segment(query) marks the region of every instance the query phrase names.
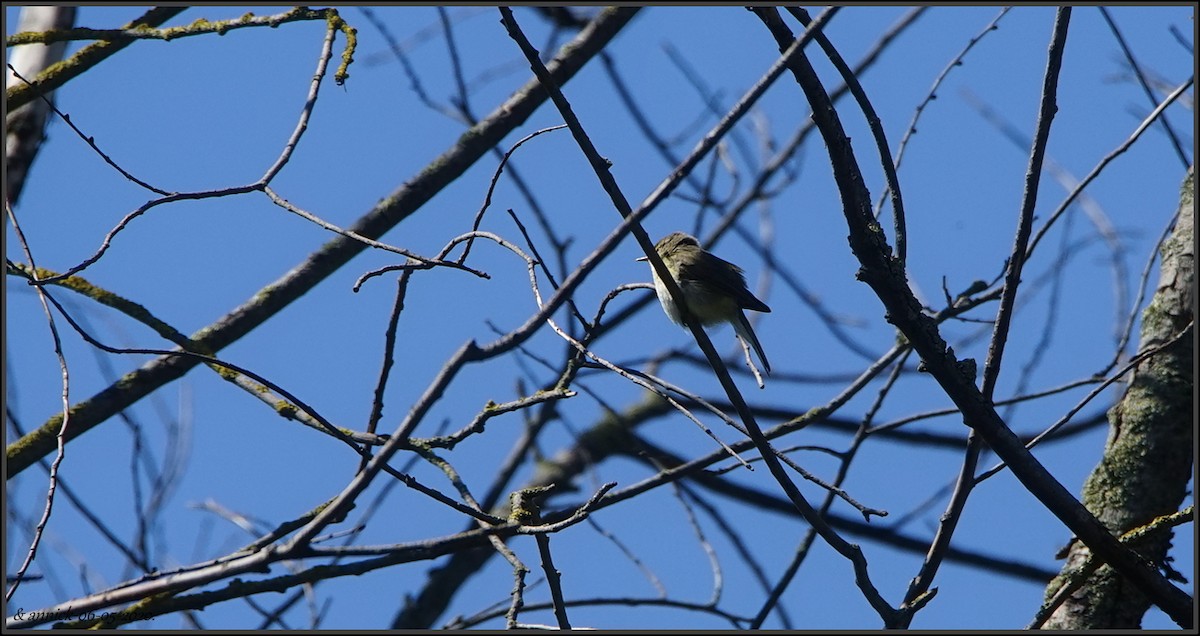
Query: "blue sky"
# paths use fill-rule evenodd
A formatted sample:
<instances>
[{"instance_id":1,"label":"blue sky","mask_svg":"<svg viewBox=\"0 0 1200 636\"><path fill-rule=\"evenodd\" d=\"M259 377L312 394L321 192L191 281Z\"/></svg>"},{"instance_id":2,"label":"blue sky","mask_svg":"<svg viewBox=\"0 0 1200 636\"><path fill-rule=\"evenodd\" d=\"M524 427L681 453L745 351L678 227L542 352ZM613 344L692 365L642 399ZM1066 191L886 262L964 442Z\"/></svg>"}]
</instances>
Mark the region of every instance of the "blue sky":
<instances>
[{"instance_id":1,"label":"blue sky","mask_svg":"<svg viewBox=\"0 0 1200 636\"><path fill-rule=\"evenodd\" d=\"M58 91L58 107L128 172L169 191L194 191L252 184L273 163L295 126L321 49L324 23L312 22L131 45ZM973 104L983 102L1027 138L1033 129L1055 9L1021 6L1007 13L952 72L924 113L899 171L907 212L909 278L924 303L941 307L943 279L952 293L999 274L1011 247L1029 148L1009 141ZM996 396L1007 397L1089 377L1113 356L1115 322L1129 313L1139 276L1176 207L1184 166L1157 125L1087 188L1089 211L1077 204L1049 233L1029 267ZM268 529L338 494L357 467L357 458L326 436L285 420L207 370L199 367L131 408L146 448L162 463L169 421L187 422L186 473L165 506L151 557L163 569L215 557L255 538L199 506L206 501L253 517ZM161 206L131 223L83 278L141 304L185 334L204 328L290 270L333 236L255 193ZM423 105L376 27L359 8L339 11L358 31L358 50L345 87L327 78L298 151L271 185L282 197L334 224L347 227L457 141L464 125ZM219 356L272 379L341 425L361 430L369 412L395 285L387 275L350 290L362 273L397 262L396 254L368 250ZM763 25L741 6L645 8L610 48L616 66L661 133L686 139L674 151L682 157L715 122L667 48L686 61L727 110L779 56ZM450 354L470 338L484 344L525 321L536 309L523 264L502 249L479 244L469 263L493 275L486 281L450 269L418 273L409 291L381 432L392 431ZM814 134L791 163L796 179L738 223L751 237L769 231L778 258L865 349L878 356L895 341L877 298L859 281L823 145ZM123 179L60 121L53 121L15 212L40 266L61 272L91 255L121 218L154 195ZM1073 12L1048 157L1078 180L1128 137L1151 109L1097 7L1079 7ZM749 283L772 308L755 326L778 375L761 392L745 374L735 376L751 403L801 413L834 397L846 382L788 382L787 373L856 375L869 362L848 349L737 234L728 234L712 249L746 269ZM861 77L894 150L938 74L1000 11L998 7L932 7ZM962 453L875 440L852 463L845 489L864 504L890 511L884 526L913 512L903 532L931 538ZM569 134L561 130L529 141L512 159L558 232L573 239L567 266L586 256L620 220ZM594 516L660 577L670 597L703 602L713 594L709 563L671 489L661 488ZM1006 472L979 486L956 533L955 545L1057 570L1054 554L1071 534ZM58 502L35 568L60 582L25 582L8 608L40 608L113 585L134 575L70 504ZM595 59L564 90L628 199L636 205L668 175L671 167L642 138ZM60 374L37 296L10 276L6 289L6 404L28 431L60 409ZM923 629L1016 629L1028 624L1045 587L948 562L935 582L940 593L911 625ZM113 418L70 444L62 475L119 535L133 536L132 425ZM531 75L493 7L448 7L474 115L485 117ZM467 368L416 433L464 426L487 400L506 401L553 378L532 356L560 361L564 343L544 326L522 354ZM819 541L783 600L794 628L876 629L880 622L854 586L851 565ZM567 597L654 595L655 590L613 543L585 524L553 537ZM316 588L328 628L383 628L433 564L425 562L325 582ZM471 226L498 162L488 155L381 240L428 256ZM1140 64L1174 89L1191 76L1195 56L1170 34L1173 26L1191 43L1191 8L1141 5L1110 10ZM405 47L428 95L445 105L456 92L436 8L375 7L375 14ZM809 116L802 94L786 73L738 128L729 152L743 178L762 162L756 126L782 145ZM401 487L388 495L356 544L413 541L460 531L464 518ZM596 346L608 360L630 364L671 348L696 353L693 340L650 305ZM808 526L715 496L774 579ZM520 415L507 415L447 455L478 495L523 428ZM723 620L677 610L601 607L572 609L572 624L605 628L725 628ZM74 404L151 358L99 355L73 333L63 333ZM908 9L901 7L845 7L826 31L852 65ZM612 287L650 280L635 241L627 238L578 290L574 299L589 318ZM168 348L151 330L59 289L56 295L108 345ZM1077 493L1104 446L1101 427L1035 454L1069 490ZM709 518L699 515L724 567L723 609L753 615L763 594ZM897 605L922 556L854 538L862 544L880 593ZM509 598L511 570L496 558L456 596L439 624ZM950 405L928 376L907 374L875 418L882 423ZM550 457L604 414L603 405L581 391L542 436L538 449ZM1021 435L1041 432L1089 392L1088 386L1000 412ZM643 425L641 435L688 458L709 453L714 443L679 414ZM534 230L526 201L504 176L482 228L524 244L504 210L513 207ZM845 100L838 107L875 198L883 180L862 115ZM696 203L676 195L644 222L651 237L695 227ZM626 487L653 473L645 465L613 458L579 480L580 498L608 479ZM613 375L589 371L579 381L617 410L641 400L641 389ZM46 474L33 467L8 484L8 506L36 516L45 495ZM199 616L206 628L253 628L261 618L243 602L212 606ZM985 357L988 325L947 323L942 329L960 356ZM660 368L661 375L704 396L721 396L710 372L677 362ZM82 7L77 24L111 29L141 14L142 8ZM168 24L283 12L283 7L190 8ZM1167 112L1190 154L1195 139L1190 92ZM1047 173L1037 207L1038 229L1066 194ZM500 145L563 121L548 103ZM546 23L527 8L515 15L542 53L549 54ZM1120 239L1124 269L1115 271L1094 219L1105 218ZM813 429L780 444L846 447L848 437ZM952 416L919 421L905 429L966 436L961 420ZM30 540L10 519L5 554L11 574ZM1193 527L1178 529L1174 565L1191 575ZM819 452L792 455L809 470L829 480L837 464ZM878 395L878 382L838 412L856 422ZM733 478L772 494L779 489L761 469ZM735 351L731 329L709 330L722 354ZM427 465L413 474L450 494L453 489ZM534 568L537 547L526 537L512 546ZM142 624L158 630L188 626L175 615ZM1102 411L1117 395L1110 391L1082 410L1081 417ZM304 603L285 614L290 627L308 626ZM718 196L746 185L724 174L715 181ZM1150 610L1144 628L1175 626L1160 610ZM810 52L827 87L837 83L829 64ZM23 261L10 224L5 235L8 258ZM705 422L728 443L739 434L714 420ZM528 592L531 603L548 597L544 585ZM1062 273L1055 305L1048 281ZM553 622L549 613L530 613L529 622ZM18 8L5 6L8 35ZM625 294L610 312L648 291ZM994 318L993 303L972 316Z\"/></svg>"}]
</instances>

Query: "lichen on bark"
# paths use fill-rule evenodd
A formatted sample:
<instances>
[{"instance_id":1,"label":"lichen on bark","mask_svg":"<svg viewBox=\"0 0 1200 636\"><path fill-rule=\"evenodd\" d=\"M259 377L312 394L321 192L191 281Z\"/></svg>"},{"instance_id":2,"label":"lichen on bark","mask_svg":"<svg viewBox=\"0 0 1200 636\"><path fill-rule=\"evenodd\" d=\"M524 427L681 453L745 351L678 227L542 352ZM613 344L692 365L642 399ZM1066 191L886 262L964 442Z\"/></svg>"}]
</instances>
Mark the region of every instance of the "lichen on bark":
<instances>
[{"instance_id":1,"label":"lichen on bark","mask_svg":"<svg viewBox=\"0 0 1200 636\"><path fill-rule=\"evenodd\" d=\"M1083 504L1118 536L1180 509L1192 471L1194 442L1193 425L1193 362L1195 283L1194 198L1194 167L1188 171L1182 188L1177 226L1161 249L1160 279L1154 296L1142 315L1139 352L1172 343L1139 364L1133 372L1125 395L1109 412L1110 429L1104 455L1083 486ZM1105 629L1138 628L1150 604L1144 593L1106 566L1094 572L1051 616L1044 626L1055 629ZM1150 562L1163 567L1173 538L1170 528L1155 532L1130 546ZM1090 555L1085 545L1076 541L1071 544L1063 570L1047 587L1046 597L1049 601Z\"/></svg>"}]
</instances>

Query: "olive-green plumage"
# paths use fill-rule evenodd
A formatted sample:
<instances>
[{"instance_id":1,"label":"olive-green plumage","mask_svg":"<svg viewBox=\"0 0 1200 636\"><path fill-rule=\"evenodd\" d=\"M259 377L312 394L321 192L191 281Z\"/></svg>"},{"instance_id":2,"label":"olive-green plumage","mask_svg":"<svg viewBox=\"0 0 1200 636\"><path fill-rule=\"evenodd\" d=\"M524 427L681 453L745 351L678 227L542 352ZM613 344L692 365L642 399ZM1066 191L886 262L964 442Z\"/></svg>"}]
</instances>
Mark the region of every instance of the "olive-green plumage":
<instances>
[{"instance_id":1,"label":"olive-green plumage","mask_svg":"<svg viewBox=\"0 0 1200 636\"><path fill-rule=\"evenodd\" d=\"M772 310L748 290L742 269L702 249L695 238L682 232L674 232L660 239L656 245L656 251L682 290L687 302L688 311L706 326L727 322L733 326L737 335L752 346L760 359L766 372L770 373L770 367L762 348L744 313L744 309L768 313ZM657 294L664 311L673 322L683 325L682 318L673 300L655 270L651 267ZM648 260L644 257L637 260Z\"/></svg>"}]
</instances>

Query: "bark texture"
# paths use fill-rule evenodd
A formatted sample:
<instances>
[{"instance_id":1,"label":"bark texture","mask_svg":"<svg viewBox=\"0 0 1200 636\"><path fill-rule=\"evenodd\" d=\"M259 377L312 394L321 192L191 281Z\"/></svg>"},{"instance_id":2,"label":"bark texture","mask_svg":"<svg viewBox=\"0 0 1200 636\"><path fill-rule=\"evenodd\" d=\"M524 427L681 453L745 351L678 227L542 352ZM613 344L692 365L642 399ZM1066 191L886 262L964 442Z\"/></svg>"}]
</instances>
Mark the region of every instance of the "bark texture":
<instances>
[{"instance_id":1,"label":"bark texture","mask_svg":"<svg viewBox=\"0 0 1200 636\"><path fill-rule=\"evenodd\" d=\"M1193 414L1194 327L1187 327L1194 318L1195 290L1194 193L1194 165L1183 184L1177 225L1161 251L1160 279L1155 294L1142 316L1139 351L1163 345L1188 329L1184 336L1135 368L1125 396L1109 412L1110 430L1104 457L1085 483L1082 502L1118 536L1180 509L1191 473L1194 453ZM1054 612L1044 627L1058 629L1123 629L1139 627L1150 601L1128 580L1106 567L1099 569ZM1154 532L1131 546L1149 561L1162 567L1171 544L1172 532L1168 529ZM1046 599L1053 597L1069 575L1081 566L1090 552L1076 540L1070 547L1063 571L1048 585Z\"/></svg>"},{"instance_id":2,"label":"bark texture","mask_svg":"<svg viewBox=\"0 0 1200 636\"><path fill-rule=\"evenodd\" d=\"M5 161L7 174L6 195L10 204L15 204L23 187L25 179L43 140L46 121L50 108L46 102L39 99L13 110L6 118ZM67 42L57 42L49 45L29 44L14 47L9 63L26 79L32 81L43 70L62 59ZM44 31L70 28L74 23L76 7L40 6L22 7L17 31ZM15 77L10 68L6 81L6 87L24 83ZM53 92L46 97L52 99Z\"/></svg>"}]
</instances>

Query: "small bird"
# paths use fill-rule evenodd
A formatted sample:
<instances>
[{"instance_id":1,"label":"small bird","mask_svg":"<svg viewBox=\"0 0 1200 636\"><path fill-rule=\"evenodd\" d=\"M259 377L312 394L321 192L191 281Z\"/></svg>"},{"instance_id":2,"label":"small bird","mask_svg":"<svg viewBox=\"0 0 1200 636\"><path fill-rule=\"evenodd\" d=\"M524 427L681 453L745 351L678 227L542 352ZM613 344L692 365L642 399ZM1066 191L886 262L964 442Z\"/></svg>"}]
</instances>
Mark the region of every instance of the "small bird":
<instances>
[{"instance_id":1,"label":"small bird","mask_svg":"<svg viewBox=\"0 0 1200 636\"><path fill-rule=\"evenodd\" d=\"M684 294L689 312L706 327L728 321L739 337L754 348L766 372L770 373L770 365L743 309L769 313L771 309L748 290L742 269L712 254L700 247L696 238L682 232L674 232L660 239L654 247ZM651 269L658 298L667 316L676 324L685 325L672 297L652 265ZM648 261L647 256L635 260Z\"/></svg>"}]
</instances>

